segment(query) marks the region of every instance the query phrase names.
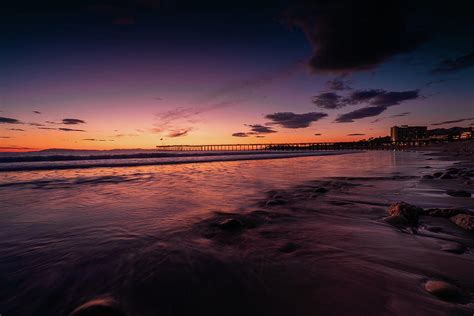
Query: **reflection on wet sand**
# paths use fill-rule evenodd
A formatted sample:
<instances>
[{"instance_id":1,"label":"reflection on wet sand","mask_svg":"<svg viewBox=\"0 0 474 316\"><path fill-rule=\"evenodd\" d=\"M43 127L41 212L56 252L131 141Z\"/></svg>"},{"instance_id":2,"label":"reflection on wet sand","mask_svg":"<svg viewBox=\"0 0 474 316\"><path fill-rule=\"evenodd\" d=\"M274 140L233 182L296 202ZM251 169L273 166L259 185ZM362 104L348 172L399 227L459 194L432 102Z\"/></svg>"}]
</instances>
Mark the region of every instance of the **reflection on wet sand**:
<instances>
[{"instance_id":1,"label":"reflection on wet sand","mask_svg":"<svg viewBox=\"0 0 474 316\"><path fill-rule=\"evenodd\" d=\"M116 308L128 315L258 315L399 315L412 314L421 315L472 314L473 275L472 232L461 228L447 218L435 215L450 212L433 210L435 203L437 208L462 208L468 213L474 206L473 199L457 198L439 194L432 197L423 193L443 184L421 180L420 176L448 168L453 163L430 159L419 153L370 152L353 155L296 158L298 163L281 160L234 162L172 166L55 171L11 175L3 179L0 190L3 213L0 247L2 260L0 268L6 280L0 287L3 311L20 315L42 314L66 315L94 300L112 299ZM391 204L402 200L417 207L416 223L393 224L384 220Z\"/></svg>"}]
</instances>

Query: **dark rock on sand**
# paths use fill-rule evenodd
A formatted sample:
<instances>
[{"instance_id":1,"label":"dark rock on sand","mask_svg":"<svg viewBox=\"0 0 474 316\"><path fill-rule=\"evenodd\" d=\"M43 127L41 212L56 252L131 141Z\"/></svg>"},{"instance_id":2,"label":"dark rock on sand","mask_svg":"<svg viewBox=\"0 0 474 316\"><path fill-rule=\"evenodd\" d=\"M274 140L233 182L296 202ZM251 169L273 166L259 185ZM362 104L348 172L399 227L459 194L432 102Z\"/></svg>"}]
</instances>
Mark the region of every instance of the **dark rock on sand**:
<instances>
[{"instance_id":1,"label":"dark rock on sand","mask_svg":"<svg viewBox=\"0 0 474 316\"><path fill-rule=\"evenodd\" d=\"M398 203L394 203L390 206L388 211L390 216L400 216L406 219L407 222L412 223L417 223L418 221L419 216L423 211L423 209L419 207L403 202L396 202Z\"/></svg>"},{"instance_id":2,"label":"dark rock on sand","mask_svg":"<svg viewBox=\"0 0 474 316\"><path fill-rule=\"evenodd\" d=\"M284 199L270 199L272 200L268 200L265 204L267 206L268 206L285 205L286 203L287 205L288 201Z\"/></svg>"},{"instance_id":3,"label":"dark rock on sand","mask_svg":"<svg viewBox=\"0 0 474 316\"><path fill-rule=\"evenodd\" d=\"M447 282L441 281L430 280L425 283L425 290L431 294L443 300L448 301L454 301L454 302L462 300L463 294L459 288Z\"/></svg>"},{"instance_id":4,"label":"dark rock on sand","mask_svg":"<svg viewBox=\"0 0 474 316\"><path fill-rule=\"evenodd\" d=\"M423 174L422 179L433 179L435 178L431 175L424 175Z\"/></svg>"},{"instance_id":5,"label":"dark rock on sand","mask_svg":"<svg viewBox=\"0 0 474 316\"><path fill-rule=\"evenodd\" d=\"M457 168L449 168L447 171L448 173L453 174L457 174L461 171Z\"/></svg>"},{"instance_id":6,"label":"dark rock on sand","mask_svg":"<svg viewBox=\"0 0 474 316\"><path fill-rule=\"evenodd\" d=\"M441 172L437 172L433 174L433 176L434 178L438 178L444 174Z\"/></svg>"},{"instance_id":7,"label":"dark rock on sand","mask_svg":"<svg viewBox=\"0 0 474 316\"><path fill-rule=\"evenodd\" d=\"M425 229L431 232L437 233L442 231L443 230L442 227L436 226L426 226Z\"/></svg>"},{"instance_id":8,"label":"dark rock on sand","mask_svg":"<svg viewBox=\"0 0 474 316\"><path fill-rule=\"evenodd\" d=\"M465 211L461 209L449 208L445 209L428 209L424 211L427 212L427 215L435 217L440 217L449 218L456 215L461 213L465 213Z\"/></svg>"},{"instance_id":9,"label":"dark rock on sand","mask_svg":"<svg viewBox=\"0 0 474 316\"><path fill-rule=\"evenodd\" d=\"M279 248L279 251L285 253L290 253L295 251L301 247L299 245L292 242L289 242Z\"/></svg>"},{"instance_id":10,"label":"dark rock on sand","mask_svg":"<svg viewBox=\"0 0 474 316\"><path fill-rule=\"evenodd\" d=\"M233 218L232 219L228 219L224 220L217 225L220 229L227 231L239 231L243 229L243 225L241 221L237 219Z\"/></svg>"},{"instance_id":11,"label":"dark rock on sand","mask_svg":"<svg viewBox=\"0 0 474 316\"><path fill-rule=\"evenodd\" d=\"M399 215L395 215L393 216L389 216L384 218L383 221L387 223L388 224L395 226L404 226L410 223L409 222L405 217Z\"/></svg>"},{"instance_id":12,"label":"dark rock on sand","mask_svg":"<svg viewBox=\"0 0 474 316\"><path fill-rule=\"evenodd\" d=\"M472 232L473 230L474 232L474 217L473 215L465 214L459 214L450 218L450 220L458 226L464 229Z\"/></svg>"},{"instance_id":13,"label":"dark rock on sand","mask_svg":"<svg viewBox=\"0 0 474 316\"><path fill-rule=\"evenodd\" d=\"M441 246L441 250L447 252L458 254L460 254L464 253L465 249L465 246L457 242L447 242Z\"/></svg>"},{"instance_id":14,"label":"dark rock on sand","mask_svg":"<svg viewBox=\"0 0 474 316\"><path fill-rule=\"evenodd\" d=\"M114 300L110 298L105 298L101 299L96 299L88 302L80 306L73 311L70 316L124 316L127 315L119 309L118 303Z\"/></svg>"},{"instance_id":15,"label":"dark rock on sand","mask_svg":"<svg viewBox=\"0 0 474 316\"><path fill-rule=\"evenodd\" d=\"M329 190L323 187L320 187L313 189L313 193L319 193L323 194L328 192Z\"/></svg>"},{"instance_id":16,"label":"dark rock on sand","mask_svg":"<svg viewBox=\"0 0 474 316\"><path fill-rule=\"evenodd\" d=\"M440 179L446 180L449 179L455 179L455 177L449 173L445 173L438 178Z\"/></svg>"},{"instance_id":17,"label":"dark rock on sand","mask_svg":"<svg viewBox=\"0 0 474 316\"><path fill-rule=\"evenodd\" d=\"M454 197L471 197L471 193L463 190L449 190L445 192L447 193L447 194Z\"/></svg>"}]
</instances>

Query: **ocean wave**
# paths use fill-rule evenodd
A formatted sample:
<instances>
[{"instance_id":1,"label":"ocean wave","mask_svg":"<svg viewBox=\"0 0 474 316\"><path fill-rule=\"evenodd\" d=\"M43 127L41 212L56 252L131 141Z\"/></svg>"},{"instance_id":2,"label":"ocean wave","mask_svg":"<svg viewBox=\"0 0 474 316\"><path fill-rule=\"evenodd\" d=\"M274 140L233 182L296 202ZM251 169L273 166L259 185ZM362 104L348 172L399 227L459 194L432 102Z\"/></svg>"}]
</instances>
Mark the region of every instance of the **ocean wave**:
<instances>
[{"instance_id":1,"label":"ocean wave","mask_svg":"<svg viewBox=\"0 0 474 316\"><path fill-rule=\"evenodd\" d=\"M214 154L209 153L193 155L185 155L175 154L171 156L166 156L147 158L140 156L140 158L117 158L117 156L106 156L114 158L106 158L102 159L96 158L74 156L74 158L89 158L87 159L73 159L65 161L57 160L46 160L28 161L4 163L0 165L0 172L27 171L52 170L95 168L120 167L127 167L144 166L195 163L248 160L273 159L311 156L334 155L352 153L357 151L340 151L310 152L298 152L270 153L266 152L248 154L250 153ZM20 157L23 158L34 158L32 157Z\"/></svg>"}]
</instances>

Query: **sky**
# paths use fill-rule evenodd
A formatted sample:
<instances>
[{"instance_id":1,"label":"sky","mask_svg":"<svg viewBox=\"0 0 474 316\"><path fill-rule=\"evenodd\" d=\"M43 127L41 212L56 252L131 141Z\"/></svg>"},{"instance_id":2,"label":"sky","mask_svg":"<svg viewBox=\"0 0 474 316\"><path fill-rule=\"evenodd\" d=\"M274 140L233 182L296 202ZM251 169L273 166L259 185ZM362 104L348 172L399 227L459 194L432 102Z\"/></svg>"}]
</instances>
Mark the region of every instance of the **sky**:
<instances>
[{"instance_id":1,"label":"sky","mask_svg":"<svg viewBox=\"0 0 474 316\"><path fill-rule=\"evenodd\" d=\"M387 135L392 125L423 125L431 128L473 125L474 121L474 25L471 15L473 5L468 1L435 2L426 0L404 1L344 0L242 1L118 0L66 1L18 1L2 5L0 12L3 26L0 58L0 151L40 150L50 148L82 149L153 148L157 145L351 141Z\"/></svg>"}]
</instances>

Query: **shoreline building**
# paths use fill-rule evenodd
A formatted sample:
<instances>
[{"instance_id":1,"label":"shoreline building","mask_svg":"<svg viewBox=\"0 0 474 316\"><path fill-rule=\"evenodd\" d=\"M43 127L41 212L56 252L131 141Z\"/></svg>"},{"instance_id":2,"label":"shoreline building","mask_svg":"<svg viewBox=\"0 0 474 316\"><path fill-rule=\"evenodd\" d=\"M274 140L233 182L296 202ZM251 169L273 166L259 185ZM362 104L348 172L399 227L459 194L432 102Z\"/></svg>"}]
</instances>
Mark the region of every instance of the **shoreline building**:
<instances>
[{"instance_id":1,"label":"shoreline building","mask_svg":"<svg viewBox=\"0 0 474 316\"><path fill-rule=\"evenodd\" d=\"M413 126L403 125L401 126L395 126L391 127L391 134L390 132L392 142L400 142L408 141L427 140L428 136L427 126Z\"/></svg>"}]
</instances>

